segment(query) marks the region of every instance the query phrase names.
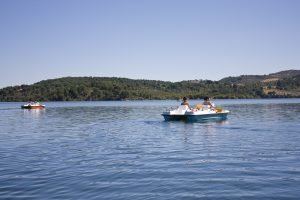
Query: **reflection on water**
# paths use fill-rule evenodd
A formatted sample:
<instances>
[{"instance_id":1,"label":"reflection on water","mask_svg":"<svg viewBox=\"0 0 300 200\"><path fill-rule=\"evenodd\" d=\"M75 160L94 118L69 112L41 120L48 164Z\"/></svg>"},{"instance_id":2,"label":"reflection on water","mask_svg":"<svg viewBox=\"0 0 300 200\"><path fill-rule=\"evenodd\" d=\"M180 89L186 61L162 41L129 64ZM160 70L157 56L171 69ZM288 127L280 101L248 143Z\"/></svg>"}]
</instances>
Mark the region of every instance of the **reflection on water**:
<instances>
[{"instance_id":1,"label":"reflection on water","mask_svg":"<svg viewBox=\"0 0 300 200\"><path fill-rule=\"evenodd\" d=\"M27 118L27 117L29 118L33 117L31 118L38 118L43 114L45 113L46 109L22 109L24 114L24 117Z\"/></svg>"},{"instance_id":2,"label":"reflection on water","mask_svg":"<svg viewBox=\"0 0 300 200\"><path fill-rule=\"evenodd\" d=\"M48 102L45 110L22 110L17 103L0 103L0 199L193 199L250 199L297 199L300 195L299 189L300 179L300 133L300 100L293 99L291 103L286 103L290 100L248 100L218 101L227 109L231 111L227 120L219 122L195 123L173 122L165 122L161 114L165 107L170 107L179 103L175 101L86 102Z\"/></svg>"}]
</instances>

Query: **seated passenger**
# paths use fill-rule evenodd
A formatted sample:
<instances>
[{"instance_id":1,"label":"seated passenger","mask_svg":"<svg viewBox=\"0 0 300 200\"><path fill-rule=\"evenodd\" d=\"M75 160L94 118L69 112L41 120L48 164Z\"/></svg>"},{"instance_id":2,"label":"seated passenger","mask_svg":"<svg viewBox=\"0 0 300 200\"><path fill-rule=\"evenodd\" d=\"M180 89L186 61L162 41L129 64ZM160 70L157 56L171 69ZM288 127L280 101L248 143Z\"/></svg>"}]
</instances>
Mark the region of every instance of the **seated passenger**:
<instances>
[{"instance_id":1,"label":"seated passenger","mask_svg":"<svg viewBox=\"0 0 300 200\"><path fill-rule=\"evenodd\" d=\"M210 106L211 109L214 110L215 106L214 104L210 102L210 98L209 97L205 97L204 100L203 105L207 105Z\"/></svg>"},{"instance_id":2,"label":"seated passenger","mask_svg":"<svg viewBox=\"0 0 300 200\"><path fill-rule=\"evenodd\" d=\"M183 97L183 101L182 101L181 105L185 105L188 106L188 107L191 111L192 109L190 106L188 101L186 97Z\"/></svg>"}]
</instances>

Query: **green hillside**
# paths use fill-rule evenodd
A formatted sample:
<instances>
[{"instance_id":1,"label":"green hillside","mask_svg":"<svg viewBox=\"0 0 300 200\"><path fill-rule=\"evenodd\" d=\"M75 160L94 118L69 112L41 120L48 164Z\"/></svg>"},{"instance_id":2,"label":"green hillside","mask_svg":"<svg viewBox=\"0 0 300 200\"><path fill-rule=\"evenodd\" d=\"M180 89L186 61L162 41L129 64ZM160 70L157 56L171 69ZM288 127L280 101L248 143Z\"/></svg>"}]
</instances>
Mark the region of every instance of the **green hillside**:
<instances>
[{"instance_id":1,"label":"green hillside","mask_svg":"<svg viewBox=\"0 0 300 200\"><path fill-rule=\"evenodd\" d=\"M46 80L30 85L22 85L0 89L0 101L28 101L32 100L45 101L85 101L108 100L132 100L155 99L178 99L186 96L192 99L198 99L207 96L214 98L251 98L300 97L300 70L290 70L267 75L245 75L237 77L228 77L219 81L201 80L195 80L176 82L171 82L152 80L136 80L124 78L108 77L68 77Z\"/></svg>"}]
</instances>

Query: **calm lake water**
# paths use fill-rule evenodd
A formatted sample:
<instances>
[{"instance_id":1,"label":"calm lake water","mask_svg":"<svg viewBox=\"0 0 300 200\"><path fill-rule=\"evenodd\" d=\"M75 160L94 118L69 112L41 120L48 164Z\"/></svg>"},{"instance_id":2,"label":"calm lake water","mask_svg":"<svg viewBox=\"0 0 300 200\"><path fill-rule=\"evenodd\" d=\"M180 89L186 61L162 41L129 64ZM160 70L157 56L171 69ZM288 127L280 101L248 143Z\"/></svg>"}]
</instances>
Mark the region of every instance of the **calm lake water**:
<instances>
[{"instance_id":1,"label":"calm lake water","mask_svg":"<svg viewBox=\"0 0 300 200\"><path fill-rule=\"evenodd\" d=\"M0 199L131 199L187 199L231 199L300 199L300 99L273 99L271 100L214 100L215 104L231 111L226 121L205 123L164 122L160 113L168 108L180 105L179 101L130 101L86 102L44 102L48 107L44 110L20 110L21 103L0 103ZM193 105L202 101L189 101Z\"/></svg>"}]
</instances>

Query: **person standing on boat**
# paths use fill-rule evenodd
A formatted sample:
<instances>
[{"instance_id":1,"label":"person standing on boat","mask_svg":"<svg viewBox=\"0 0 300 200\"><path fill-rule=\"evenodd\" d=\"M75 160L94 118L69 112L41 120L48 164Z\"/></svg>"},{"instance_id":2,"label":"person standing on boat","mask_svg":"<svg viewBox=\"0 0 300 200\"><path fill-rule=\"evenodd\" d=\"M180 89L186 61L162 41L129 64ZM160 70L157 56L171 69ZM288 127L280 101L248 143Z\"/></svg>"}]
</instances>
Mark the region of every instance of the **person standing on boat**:
<instances>
[{"instance_id":1,"label":"person standing on boat","mask_svg":"<svg viewBox=\"0 0 300 200\"><path fill-rule=\"evenodd\" d=\"M215 107L215 105L211 102L209 97L204 97L204 100L203 105L207 105L210 106L210 107L213 111Z\"/></svg>"},{"instance_id":2,"label":"person standing on boat","mask_svg":"<svg viewBox=\"0 0 300 200\"><path fill-rule=\"evenodd\" d=\"M186 97L183 97L181 105L185 105L188 106L188 107L191 111L192 109Z\"/></svg>"}]
</instances>

